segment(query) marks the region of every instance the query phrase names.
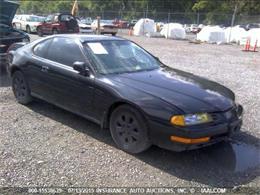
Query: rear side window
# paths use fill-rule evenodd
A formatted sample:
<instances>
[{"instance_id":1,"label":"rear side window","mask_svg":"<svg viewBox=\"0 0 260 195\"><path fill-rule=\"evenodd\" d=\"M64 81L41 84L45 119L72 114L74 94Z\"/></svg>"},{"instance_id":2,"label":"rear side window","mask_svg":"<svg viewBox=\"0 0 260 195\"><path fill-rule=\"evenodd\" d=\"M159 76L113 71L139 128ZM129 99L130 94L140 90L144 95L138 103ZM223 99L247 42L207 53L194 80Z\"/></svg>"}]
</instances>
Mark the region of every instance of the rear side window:
<instances>
[{"instance_id":1,"label":"rear side window","mask_svg":"<svg viewBox=\"0 0 260 195\"><path fill-rule=\"evenodd\" d=\"M67 15L63 14L65 15L60 15L60 21L68 21L72 19L73 19L75 18L71 15Z\"/></svg>"},{"instance_id":2,"label":"rear side window","mask_svg":"<svg viewBox=\"0 0 260 195\"><path fill-rule=\"evenodd\" d=\"M49 39L47 40L46 40L42 42L41 42L34 47L34 54L40 57L45 58L47 54L48 50L49 47L52 40L53 39Z\"/></svg>"},{"instance_id":3,"label":"rear side window","mask_svg":"<svg viewBox=\"0 0 260 195\"><path fill-rule=\"evenodd\" d=\"M79 44L76 44L74 40L69 38L65 38L59 37L61 38L54 38L49 48L48 55L47 54L46 58L52 61L57 62L61 64L69 66L73 66L73 63L77 61L85 62L85 59L78 45Z\"/></svg>"}]
</instances>

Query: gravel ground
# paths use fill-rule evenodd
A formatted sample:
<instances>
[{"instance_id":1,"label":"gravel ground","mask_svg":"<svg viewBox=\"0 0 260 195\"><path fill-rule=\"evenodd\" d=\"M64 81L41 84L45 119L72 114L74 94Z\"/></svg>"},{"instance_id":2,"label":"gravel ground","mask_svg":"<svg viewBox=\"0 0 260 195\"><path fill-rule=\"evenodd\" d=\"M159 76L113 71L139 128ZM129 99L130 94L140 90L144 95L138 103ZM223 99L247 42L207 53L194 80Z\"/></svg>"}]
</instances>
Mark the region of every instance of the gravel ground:
<instances>
[{"instance_id":1,"label":"gravel ground","mask_svg":"<svg viewBox=\"0 0 260 195\"><path fill-rule=\"evenodd\" d=\"M260 108L260 53L250 53L242 52L241 47L233 45L192 44L187 41L181 41L161 39L124 36L136 42L160 58L165 64L180 69L214 80L228 87L234 91L237 97L237 101L243 105L245 110L243 131L233 138L230 143L222 143L203 149L179 153L164 150L157 147L153 147L143 154L135 155L130 155L116 148L108 131L102 130L96 125L82 118L44 102L36 101L28 106L23 106L16 103L10 87L10 82L5 74L1 73L0 94L0 186L90 186L94 187L101 186L119 187L123 186L156 187L168 186L175 187L203 186L220 187L227 186L232 187L237 186L260 187L260 166L259 151L260 125L259 120ZM38 37L32 36L32 40Z\"/></svg>"}]
</instances>

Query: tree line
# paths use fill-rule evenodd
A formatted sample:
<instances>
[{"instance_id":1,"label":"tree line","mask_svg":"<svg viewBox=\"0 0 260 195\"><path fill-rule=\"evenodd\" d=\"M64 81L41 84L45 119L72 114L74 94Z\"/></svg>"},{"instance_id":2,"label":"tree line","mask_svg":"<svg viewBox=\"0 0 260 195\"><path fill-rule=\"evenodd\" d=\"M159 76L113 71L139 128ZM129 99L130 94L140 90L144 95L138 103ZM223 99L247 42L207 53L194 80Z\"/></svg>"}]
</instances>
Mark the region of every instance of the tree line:
<instances>
[{"instance_id":1,"label":"tree line","mask_svg":"<svg viewBox=\"0 0 260 195\"><path fill-rule=\"evenodd\" d=\"M260 0L78 0L79 14L84 13L92 13L92 15L100 15L100 13L112 11L122 13L118 15L123 19L127 19L135 17L137 12L142 13L140 16L145 16L145 13L172 13L195 14L204 14L204 20L208 23L213 23L222 18L224 14L231 15L245 16L256 15L260 15ZM38 13L45 14L65 11L70 12L75 0L19 0L20 5L19 12L24 13Z\"/></svg>"}]
</instances>

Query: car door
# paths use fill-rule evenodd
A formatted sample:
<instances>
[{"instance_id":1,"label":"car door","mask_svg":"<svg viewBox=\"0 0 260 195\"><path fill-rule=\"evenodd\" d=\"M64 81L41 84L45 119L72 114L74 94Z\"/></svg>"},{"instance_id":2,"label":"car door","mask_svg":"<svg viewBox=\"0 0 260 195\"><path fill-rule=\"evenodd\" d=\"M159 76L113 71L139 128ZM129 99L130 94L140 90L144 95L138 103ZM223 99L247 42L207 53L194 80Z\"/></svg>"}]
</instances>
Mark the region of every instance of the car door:
<instances>
[{"instance_id":1,"label":"car door","mask_svg":"<svg viewBox=\"0 0 260 195\"><path fill-rule=\"evenodd\" d=\"M27 17L29 16L24 15L23 17L22 15L21 22L21 27L20 25L21 30L25 31L26 29L26 25Z\"/></svg>"},{"instance_id":2,"label":"car door","mask_svg":"<svg viewBox=\"0 0 260 195\"><path fill-rule=\"evenodd\" d=\"M76 61L86 62L86 58L82 51L80 47L80 43L75 42L75 40L70 38L57 37L53 39L51 44L47 55L48 63L46 63L47 68L46 75L48 79L47 84L54 97L52 99L54 103L64 108L85 116L89 118L93 117L92 111L94 110L92 105L93 99L94 77L90 76L83 76L77 71L73 69L73 63Z\"/></svg>"},{"instance_id":3,"label":"car door","mask_svg":"<svg viewBox=\"0 0 260 195\"><path fill-rule=\"evenodd\" d=\"M49 15L44 22L42 26L42 29L43 33L47 34L51 34L52 30L52 25L54 18L54 16L53 15Z\"/></svg>"},{"instance_id":4,"label":"car door","mask_svg":"<svg viewBox=\"0 0 260 195\"><path fill-rule=\"evenodd\" d=\"M32 50L32 55L29 62L28 60L27 65L24 69L24 73L26 74L32 94L33 95L46 100L51 101L53 97L55 97L50 90L48 85L47 84L49 78L47 77L46 72L48 68L48 60L47 62L45 58L46 58L47 52L51 42L53 42L51 38L42 41L35 45L33 49Z\"/></svg>"}]
</instances>

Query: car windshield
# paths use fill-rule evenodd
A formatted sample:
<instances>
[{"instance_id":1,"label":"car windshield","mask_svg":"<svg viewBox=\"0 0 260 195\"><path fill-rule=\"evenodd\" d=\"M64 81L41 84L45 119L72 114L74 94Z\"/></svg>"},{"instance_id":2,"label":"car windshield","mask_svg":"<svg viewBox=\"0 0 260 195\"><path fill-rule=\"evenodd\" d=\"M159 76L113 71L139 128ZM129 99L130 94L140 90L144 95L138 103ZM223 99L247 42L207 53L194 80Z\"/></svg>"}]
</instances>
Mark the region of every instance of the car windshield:
<instances>
[{"instance_id":1,"label":"car windshield","mask_svg":"<svg viewBox=\"0 0 260 195\"><path fill-rule=\"evenodd\" d=\"M42 17L34 16L30 16L28 19L28 21L33 22L41 22L45 19Z\"/></svg>"},{"instance_id":2,"label":"car windshield","mask_svg":"<svg viewBox=\"0 0 260 195\"><path fill-rule=\"evenodd\" d=\"M146 71L155 69L160 67L160 62L144 50L135 44L129 41L113 40L105 40L107 41L89 42L84 44L84 48L86 49L86 52L90 54L95 62L97 70L102 74L126 73L129 72Z\"/></svg>"}]
</instances>

